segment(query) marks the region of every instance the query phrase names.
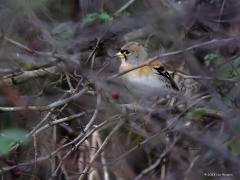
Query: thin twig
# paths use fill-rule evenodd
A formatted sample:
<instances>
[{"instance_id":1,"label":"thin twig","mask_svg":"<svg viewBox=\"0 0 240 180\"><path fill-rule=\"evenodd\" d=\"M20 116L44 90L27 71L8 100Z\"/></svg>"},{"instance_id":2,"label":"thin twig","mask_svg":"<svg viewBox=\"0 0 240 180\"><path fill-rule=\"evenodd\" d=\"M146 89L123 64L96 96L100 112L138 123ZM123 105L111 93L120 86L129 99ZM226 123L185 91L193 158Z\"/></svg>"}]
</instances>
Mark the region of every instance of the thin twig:
<instances>
[{"instance_id":1,"label":"thin twig","mask_svg":"<svg viewBox=\"0 0 240 180\"><path fill-rule=\"evenodd\" d=\"M119 121L118 123L109 134L105 139L102 144L102 145L97 151L91 159L89 163L83 171L79 178L79 180L83 180L86 176L89 171L92 164L101 153L105 147L108 143L113 134L121 127L124 122L123 120Z\"/></svg>"},{"instance_id":2,"label":"thin twig","mask_svg":"<svg viewBox=\"0 0 240 180\"><path fill-rule=\"evenodd\" d=\"M172 150L176 143L178 139L177 139L165 150L155 162L156 163L154 163L150 166L143 170L135 179L136 180L140 179L141 178L155 169L161 162L164 157Z\"/></svg>"},{"instance_id":3,"label":"thin twig","mask_svg":"<svg viewBox=\"0 0 240 180\"><path fill-rule=\"evenodd\" d=\"M86 65L89 61L90 60L94 57L94 56L98 48L100 41L101 43L102 38L98 38L95 46L91 53L86 61Z\"/></svg>"},{"instance_id":4,"label":"thin twig","mask_svg":"<svg viewBox=\"0 0 240 180\"><path fill-rule=\"evenodd\" d=\"M88 88L83 88L82 90L75 94L67 98L56 101L48 105L42 106L26 106L10 107L0 107L0 111L20 111L24 110L41 111L45 111L62 105L70 102L70 101L78 99L78 98L87 92Z\"/></svg>"},{"instance_id":5,"label":"thin twig","mask_svg":"<svg viewBox=\"0 0 240 180\"><path fill-rule=\"evenodd\" d=\"M106 180L110 180L109 174L107 166L103 166L103 179ZM98 131L97 135L97 139L96 137L97 141L98 147L101 147L103 143L101 139L98 130L97 133ZM101 163L104 164L106 163L105 153L104 150L101 154Z\"/></svg>"},{"instance_id":6,"label":"thin twig","mask_svg":"<svg viewBox=\"0 0 240 180\"><path fill-rule=\"evenodd\" d=\"M114 122L119 119L118 117L114 116L114 117L103 122L99 124L94 126L88 133L86 133L84 137L83 136L83 134L81 134L77 137L71 141L69 143L65 144L54 151L48 155L40 157L36 159L35 158L26 162L20 163L19 163L16 165L11 166L3 167L0 168L0 174L5 173L3 172L9 171L18 167L31 165L36 163L37 162L41 162L47 160L52 157L55 156L56 156L56 154L67 147L68 147L76 143L79 139L80 138L83 137L83 138L82 143L83 142L89 137L97 130L101 129L102 128L109 123ZM73 151L77 148L76 146L72 148L71 151Z\"/></svg>"},{"instance_id":7,"label":"thin twig","mask_svg":"<svg viewBox=\"0 0 240 180\"><path fill-rule=\"evenodd\" d=\"M79 62L77 60L79 56L79 54L76 58L76 56L70 56L66 54L60 54L53 52L44 52L35 50L28 47L4 35L3 32L0 32L0 38L4 39L7 42L19 48L28 52L36 55L48 57L53 58L57 60L61 59L62 60L68 62L74 63L75 64L79 64Z\"/></svg>"},{"instance_id":8,"label":"thin twig","mask_svg":"<svg viewBox=\"0 0 240 180\"><path fill-rule=\"evenodd\" d=\"M92 117L84 129L84 131L87 131L92 125L92 124L95 120L98 114L101 103L101 95L102 94L98 93L97 100L97 104Z\"/></svg>"},{"instance_id":9,"label":"thin twig","mask_svg":"<svg viewBox=\"0 0 240 180\"><path fill-rule=\"evenodd\" d=\"M118 16L119 14L125 10L132 4L137 0L129 0L128 2L124 4L121 8L114 13L114 16Z\"/></svg>"},{"instance_id":10,"label":"thin twig","mask_svg":"<svg viewBox=\"0 0 240 180\"><path fill-rule=\"evenodd\" d=\"M34 157L36 163L37 161L38 152L37 149L37 140L35 135L34 134L33 139L34 153ZM35 162L34 167L35 169L37 167Z\"/></svg>"},{"instance_id":11,"label":"thin twig","mask_svg":"<svg viewBox=\"0 0 240 180\"><path fill-rule=\"evenodd\" d=\"M50 109L50 110L40 122L36 125L34 127L28 134L28 136L29 136L33 135L38 128L48 120L49 117L50 119L50 117L56 109L57 108L52 108L54 109ZM69 104L64 104L64 106L62 106L60 110L57 112L62 112L68 105ZM55 116L52 118L56 118L57 117L56 113Z\"/></svg>"},{"instance_id":12,"label":"thin twig","mask_svg":"<svg viewBox=\"0 0 240 180\"><path fill-rule=\"evenodd\" d=\"M35 135L36 135L42 131L48 129L49 127L57 125L61 123L75 119L80 117L86 114L83 112L76 114L63 118L56 120L50 122L44 126L43 126L35 131L34 134Z\"/></svg>"},{"instance_id":13,"label":"thin twig","mask_svg":"<svg viewBox=\"0 0 240 180\"><path fill-rule=\"evenodd\" d=\"M197 156L191 161L190 165L185 174L185 176L184 180L187 180L188 178L188 176L190 173L197 160L201 157L199 155Z\"/></svg>"},{"instance_id":14,"label":"thin twig","mask_svg":"<svg viewBox=\"0 0 240 180\"><path fill-rule=\"evenodd\" d=\"M62 148L70 145L74 144L75 146L71 148L71 150L66 153L63 157L56 169L50 178L51 179L56 176L56 175L58 171L62 165L63 164L63 160L64 160L75 150L84 142L86 141L88 137L94 133L97 129L94 128L93 129L91 130L84 136L85 135L81 133L80 135L71 142L71 144L67 143L66 145L62 146ZM75 142L80 141L77 143ZM94 131L93 130L94 129Z\"/></svg>"},{"instance_id":15,"label":"thin twig","mask_svg":"<svg viewBox=\"0 0 240 180\"><path fill-rule=\"evenodd\" d=\"M117 158L116 159L106 163L105 165L114 164L118 163L119 162L127 156L139 148L142 147L150 141L155 139L156 138L162 133L166 133L174 124L177 121L187 112L188 112L190 108L191 108L203 100L208 98L212 96L209 95L207 95L200 98L196 101L191 104L186 110L181 113L176 117L171 119L171 121L164 129L160 128L160 129L156 131L156 133L144 140L140 143L129 150L121 155Z\"/></svg>"},{"instance_id":16,"label":"thin twig","mask_svg":"<svg viewBox=\"0 0 240 180\"><path fill-rule=\"evenodd\" d=\"M0 79L0 82L9 85L17 85L27 81L27 80L35 78L39 78L48 75L56 75L58 69L56 65L54 65L54 66L46 68L41 68L36 70L24 71L23 72L16 75L8 76L6 78L4 77Z\"/></svg>"},{"instance_id":17,"label":"thin twig","mask_svg":"<svg viewBox=\"0 0 240 180\"><path fill-rule=\"evenodd\" d=\"M37 51L33 49L31 49L28 47L8 37L3 34L0 35L2 36L4 40L13 45L20 48L21 49L22 49L30 53L40 55L47 56L51 56L54 54L51 52L43 52Z\"/></svg>"}]
</instances>

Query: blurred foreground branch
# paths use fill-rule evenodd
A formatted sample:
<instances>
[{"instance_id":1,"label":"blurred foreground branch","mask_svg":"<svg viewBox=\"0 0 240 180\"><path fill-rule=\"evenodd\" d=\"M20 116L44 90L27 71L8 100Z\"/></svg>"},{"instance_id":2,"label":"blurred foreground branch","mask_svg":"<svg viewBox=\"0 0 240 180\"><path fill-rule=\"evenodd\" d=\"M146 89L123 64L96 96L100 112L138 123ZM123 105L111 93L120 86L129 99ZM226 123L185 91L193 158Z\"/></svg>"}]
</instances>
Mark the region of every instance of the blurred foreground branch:
<instances>
[{"instance_id":1,"label":"blurred foreground branch","mask_svg":"<svg viewBox=\"0 0 240 180\"><path fill-rule=\"evenodd\" d=\"M75 100L79 98L81 96L87 92L88 88L83 88L82 90L75 94L74 94L67 98L63 99L61 99L50 104L43 106L27 106L11 107L0 107L0 111L21 111L25 110L40 111L45 111L53 108L56 107L60 106L69 102L73 100Z\"/></svg>"}]
</instances>

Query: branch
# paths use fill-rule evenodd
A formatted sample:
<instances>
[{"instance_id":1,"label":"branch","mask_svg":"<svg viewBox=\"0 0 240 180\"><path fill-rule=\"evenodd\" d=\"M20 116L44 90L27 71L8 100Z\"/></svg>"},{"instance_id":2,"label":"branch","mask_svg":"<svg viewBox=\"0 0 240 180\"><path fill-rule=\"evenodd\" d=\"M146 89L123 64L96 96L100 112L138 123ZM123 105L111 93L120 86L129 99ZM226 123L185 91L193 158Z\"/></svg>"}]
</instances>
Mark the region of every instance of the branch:
<instances>
[{"instance_id":1,"label":"branch","mask_svg":"<svg viewBox=\"0 0 240 180\"><path fill-rule=\"evenodd\" d=\"M118 123L109 134L105 139L102 144L102 145L97 151L91 159L87 166L86 167L81 174L79 178L79 180L83 180L85 178L89 171L91 167L91 166L96 159L101 153L105 147L108 143L113 134L121 127L124 122L123 120L119 122Z\"/></svg>"},{"instance_id":2,"label":"branch","mask_svg":"<svg viewBox=\"0 0 240 180\"><path fill-rule=\"evenodd\" d=\"M44 106L27 106L11 107L0 107L0 111L20 111L24 110L41 111L45 111L62 105L68 103L73 100L77 99L81 96L87 92L88 88L85 88L83 89L77 93L67 98L56 101L48 105Z\"/></svg>"},{"instance_id":3,"label":"branch","mask_svg":"<svg viewBox=\"0 0 240 180\"><path fill-rule=\"evenodd\" d=\"M13 45L30 53L38 55L48 56L52 56L54 54L51 52L45 52L37 51L26 46L8 37L3 34L3 32L1 32L0 37L4 40Z\"/></svg>"},{"instance_id":4,"label":"branch","mask_svg":"<svg viewBox=\"0 0 240 180\"><path fill-rule=\"evenodd\" d=\"M0 32L0 39L2 39L15 46L32 54L39 55L39 56L43 56L57 59L60 59L66 62L71 62L75 64L79 64L78 60L79 58L79 56L75 57L77 56L70 56L66 54L61 54L53 52L44 52L35 50L28 47L6 36L5 36L3 32Z\"/></svg>"},{"instance_id":5,"label":"branch","mask_svg":"<svg viewBox=\"0 0 240 180\"><path fill-rule=\"evenodd\" d=\"M129 0L128 2L124 4L121 8L114 13L114 16L118 16L119 14L125 10L132 4L137 0Z\"/></svg>"},{"instance_id":6,"label":"branch","mask_svg":"<svg viewBox=\"0 0 240 180\"><path fill-rule=\"evenodd\" d=\"M64 160L75 150L84 142L97 130L95 125L95 127L85 134L85 137L83 133L82 133L72 141L69 143L68 143L61 147L64 148L70 145L74 145L71 149L71 150L66 153L60 162L56 169L52 174L52 177L56 176L57 173L63 163ZM105 124L110 121L108 120L100 124L104 124ZM105 126L103 125L100 127ZM117 118L116 116L115 118ZM98 124L97 126L99 126Z\"/></svg>"},{"instance_id":7,"label":"branch","mask_svg":"<svg viewBox=\"0 0 240 180\"><path fill-rule=\"evenodd\" d=\"M172 150L176 143L178 139L177 139L165 150L155 162L156 163L154 163L142 171L135 179L136 180L140 179L147 174L155 169L161 162L164 157Z\"/></svg>"},{"instance_id":8,"label":"branch","mask_svg":"<svg viewBox=\"0 0 240 180\"><path fill-rule=\"evenodd\" d=\"M54 74L56 73L58 69L57 66L52 66L52 67L37 69L39 70L25 71L18 75L11 75L6 78L3 77L0 81L0 83L5 83L7 85L17 85L29 80L30 79L43 77L49 74Z\"/></svg>"},{"instance_id":9,"label":"branch","mask_svg":"<svg viewBox=\"0 0 240 180\"><path fill-rule=\"evenodd\" d=\"M22 166L26 166L34 164L37 162L41 162L47 160L52 157L57 155L57 153L58 153L65 148L70 146L76 143L83 135L84 134L80 134L80 135L68 143L58 148L54 151L48 155L40 157L39 156L36 160L35 158L26 162L20 163L17 164L17 165L2 167L0 169L0 174L5 173L3 172L9 171L18 167ZM106 125L106 124L111 123L118 119L117 117L113 117L97 125L95 125L88 133L87 132L83 138L85 140L89 137L97 130L98 130ZM71 152L75 150L76 148L76 146L74 146L71 150ZM113 119L114 118L116 119Z\"/></svg>"},{"instance_id":10,"label":"branch","mask_svg":"<svg viewBox=\"0 0 240 180\"><path fill-rule=\"evenodd\" d=\"M76 114L63 118L52 121L51 121L47 124L46 125L41 127L42 128L37 129L33 135L35 135L48 128L59 124L64 122L72 120L80 117L84 115L86 113L82 112L77 114Z\"/></svg>"},{"instance_id":11,"label":"branch","mask_svg":"<svg viewBox=\"0 0 240 180\"><path fill-rule=\"evenodd\" d=\"M90 119L88 123L84 129L84 131L86 131L90 128L97 117L101 103L101 96L99 92L97 98L96 109L94 111L92 118Z\"/></svg>"}]
</instances>

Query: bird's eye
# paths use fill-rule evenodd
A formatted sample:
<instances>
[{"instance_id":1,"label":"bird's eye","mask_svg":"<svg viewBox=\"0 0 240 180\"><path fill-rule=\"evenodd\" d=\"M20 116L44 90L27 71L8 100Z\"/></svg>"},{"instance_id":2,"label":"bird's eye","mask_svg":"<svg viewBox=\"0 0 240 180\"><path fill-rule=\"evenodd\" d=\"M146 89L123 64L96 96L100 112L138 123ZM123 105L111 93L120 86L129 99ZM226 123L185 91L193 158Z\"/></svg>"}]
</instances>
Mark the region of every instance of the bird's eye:
<instances>
[{"instance_id":1,"label":"bird's eye","mask_svg":"<svg viewBox=\"0 0 240 180\"><path fill-rule=\"evenodd\" d=\"M131 53L127 50L121 50L121 53L125 55L130 55Z\"/></svg>"},{"instance_id":2,"label":"bird's eye","mask_svg":"<svg viewBox=\"0 0 240 180\"><path fill-rule=\"evenodd\" d=\"M123 52L127 55L129 55L131 53L127 50L126 50Z\"/></svg>"}]
</instances>

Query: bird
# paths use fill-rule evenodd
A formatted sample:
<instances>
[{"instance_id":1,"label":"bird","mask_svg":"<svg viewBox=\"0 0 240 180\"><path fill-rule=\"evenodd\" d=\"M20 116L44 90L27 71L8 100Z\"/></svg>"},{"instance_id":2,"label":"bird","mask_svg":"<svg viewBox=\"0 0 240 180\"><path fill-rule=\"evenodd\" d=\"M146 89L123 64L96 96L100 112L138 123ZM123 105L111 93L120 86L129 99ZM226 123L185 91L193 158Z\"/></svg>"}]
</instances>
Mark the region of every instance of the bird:
<instances>
[{"instance_id":1,"label":"bird","mask_svg":"<svg viewBox=\"0 0 240 180\"><path fill-rule=\"evenodd\" d=\"M177 84L174 80L172 76L165 68L159 59L158 59L152 63L142 67L138 68L126 73L121 76L125 83L128 89L135 94L148 97L151 96L163 96L171 93L175 93L179 91L179 88ZM128 42L120 48L116 55L120 61L119 73L121 73L144 63L148 60L148 54L143 45L137 42Z\"/></svg>"}]
</instances>

